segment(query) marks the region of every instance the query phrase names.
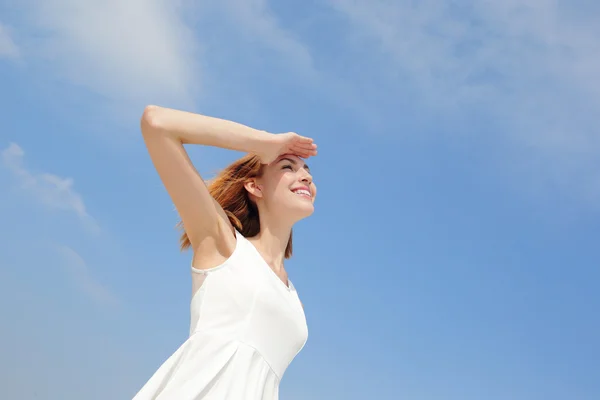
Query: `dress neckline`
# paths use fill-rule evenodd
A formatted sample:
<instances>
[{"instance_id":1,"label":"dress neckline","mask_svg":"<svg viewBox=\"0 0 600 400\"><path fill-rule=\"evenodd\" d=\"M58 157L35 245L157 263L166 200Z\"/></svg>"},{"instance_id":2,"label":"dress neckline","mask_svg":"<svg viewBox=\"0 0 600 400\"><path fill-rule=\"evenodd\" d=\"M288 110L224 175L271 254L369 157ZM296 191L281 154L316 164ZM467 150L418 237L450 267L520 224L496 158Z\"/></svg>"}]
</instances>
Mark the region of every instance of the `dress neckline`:
<instances>
[{"instance_id":1,"label":"dress neckline","mask_svg":"<svg viewBox=\"0 0 600 400\"><path fill-rule=\"evenodd\" d=\"M268 269L270 273L286 291L291 292L295 289L289 277L287 279L287 283L283 281L269 265L253 243L245 237L236 229L237 240L240 240L240 238L248 243L256 254L257 254L260 260L264 267Z\"/></svg>"}]
</instances>

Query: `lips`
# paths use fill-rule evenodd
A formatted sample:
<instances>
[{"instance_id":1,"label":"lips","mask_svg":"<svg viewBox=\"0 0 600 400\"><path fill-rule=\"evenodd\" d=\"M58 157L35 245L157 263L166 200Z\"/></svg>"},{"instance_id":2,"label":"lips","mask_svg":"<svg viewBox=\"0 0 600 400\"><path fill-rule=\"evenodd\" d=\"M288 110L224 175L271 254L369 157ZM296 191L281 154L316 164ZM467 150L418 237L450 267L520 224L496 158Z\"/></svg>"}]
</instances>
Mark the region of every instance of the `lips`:
<instances>
[{"instance_id":1,"label":"lips","mask_svg":"<svg viewBox=\"0 0 600 400\"><path fill-rule=\"evenodd\" d=\"M293 192L298 195L301 196L308 198L312 198L312 195L309 188L307 187L299 187L291 190Z\"/></svg>"}]
</instances>

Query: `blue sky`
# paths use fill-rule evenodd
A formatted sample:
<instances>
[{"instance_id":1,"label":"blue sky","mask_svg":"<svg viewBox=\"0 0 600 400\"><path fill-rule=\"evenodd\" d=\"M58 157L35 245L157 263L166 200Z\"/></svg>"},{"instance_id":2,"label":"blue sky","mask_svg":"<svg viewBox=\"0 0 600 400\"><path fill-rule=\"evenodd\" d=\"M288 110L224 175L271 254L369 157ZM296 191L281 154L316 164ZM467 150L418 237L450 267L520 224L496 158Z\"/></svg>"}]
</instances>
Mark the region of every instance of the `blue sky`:
<instances>
[{"instance_id":1,"label":"blue sky","mask_svg":"<svg viewBox=\"0 0 600 400\"><path fill-rule=\"evenodd\" d=\"M600 6L591 1L465 2L350 0L311 2L233 0L194 2L154 0L136 1L30 0L0 4L0 222L0 314L4 322L0 337L3 399L130 399L156 369L185 340L189 325L189 253L178 253L177 215L151 164L139 133L139 118L146 103L175 107L231 119L273 132L293 131L315 138L320 152L310 163L319 190L316 214L295 227L295 255L287 267L305 306L310 331L308 344L287 371L281 386L281 399L543 400L600 399L600 344L599 247L595 244L600 233L600 137L596 117L600 109ZM192 146L189 151L198 169L207 177L242 154Z\"/></svg>"}]
</instances>

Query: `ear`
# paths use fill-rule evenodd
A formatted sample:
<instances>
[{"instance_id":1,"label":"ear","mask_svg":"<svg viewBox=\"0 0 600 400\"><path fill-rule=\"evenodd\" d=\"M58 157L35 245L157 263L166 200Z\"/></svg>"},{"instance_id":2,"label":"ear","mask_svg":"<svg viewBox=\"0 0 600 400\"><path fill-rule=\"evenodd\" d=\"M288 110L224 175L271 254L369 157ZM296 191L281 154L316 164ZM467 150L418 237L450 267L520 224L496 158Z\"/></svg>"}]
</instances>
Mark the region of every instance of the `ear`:
<instances>
[{"instance_id":1,"label":"ear","mask_svg":"<svg viewBox=\"0 0 600 400\"><path fill-rule=\"evenodd\" d=\"M249 180L245 182L244 186L247 191L252 195L258 198L264 197L263 196L262 189L262 185L259 184L256 180L257 179L249 179Z\"/></svg>"}]
</instances>

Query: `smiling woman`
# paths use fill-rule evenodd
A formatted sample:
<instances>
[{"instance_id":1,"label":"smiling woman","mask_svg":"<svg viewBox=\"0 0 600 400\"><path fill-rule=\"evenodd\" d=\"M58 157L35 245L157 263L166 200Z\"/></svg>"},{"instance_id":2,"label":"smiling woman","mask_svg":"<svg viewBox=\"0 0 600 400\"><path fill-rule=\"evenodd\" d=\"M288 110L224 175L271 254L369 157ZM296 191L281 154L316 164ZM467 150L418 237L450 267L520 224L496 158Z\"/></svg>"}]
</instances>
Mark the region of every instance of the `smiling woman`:
<instances>
[{"instance_id":1,"label":"smiling woman","mask_svg":"<svg viewBox=\"0 0 600 400\"><path fill-rule=\"evenodd\" d=\"M141 123L141 130L152 161L181 218L181 248L194 250L191 269L193 293L191 304L190 337L162 365L136 395L133 400L189 400L212 399L274 400L278 398L279 383L287 367L306 342L308 332L304 312L297 293L284 267L284 259L292 256L292 227L298 221L311 215L314 210L316 187L304 159L318 154L313 140L293 133L275 134L259 131L237 123L191 113L149 105L144 112ZM184 148L183 144L201 144L250 153L227 167L207 186L192 164Z\"/></svg>"}]
</instances>

